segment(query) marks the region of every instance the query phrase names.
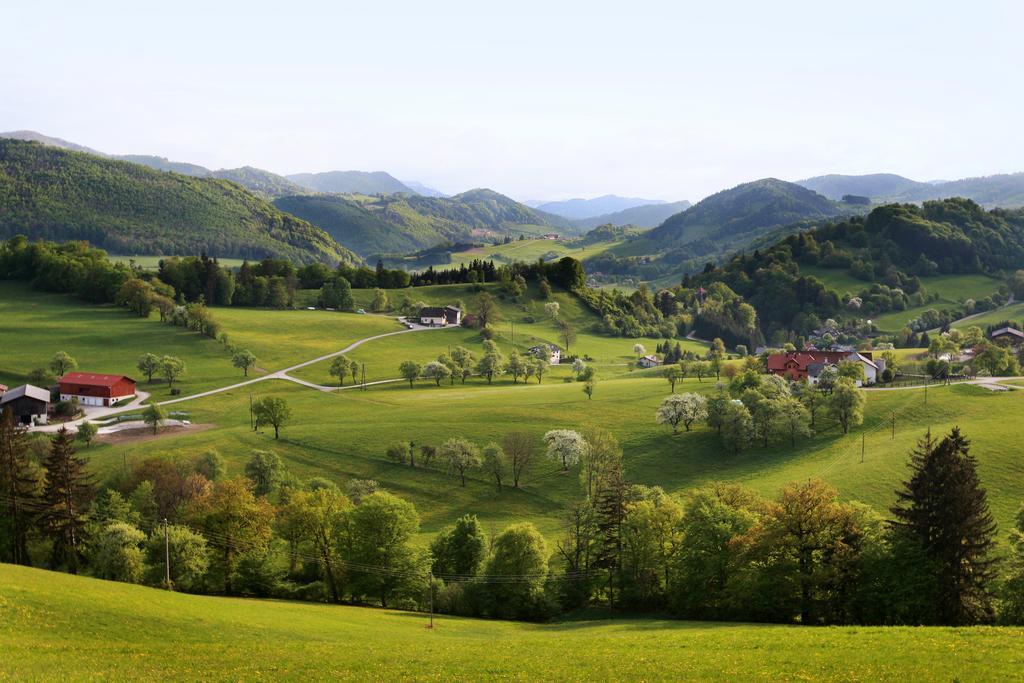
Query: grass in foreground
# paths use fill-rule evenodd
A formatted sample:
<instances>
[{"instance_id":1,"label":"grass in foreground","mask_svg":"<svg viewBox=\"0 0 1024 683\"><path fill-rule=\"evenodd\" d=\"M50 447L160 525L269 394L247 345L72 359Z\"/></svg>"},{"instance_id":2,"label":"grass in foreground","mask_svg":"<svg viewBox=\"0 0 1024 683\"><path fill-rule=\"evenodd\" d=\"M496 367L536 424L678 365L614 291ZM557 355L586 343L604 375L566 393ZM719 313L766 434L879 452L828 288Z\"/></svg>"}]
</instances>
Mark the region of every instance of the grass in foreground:
<instances>
[{"instance_id":1,"label":"grass in foreground","mask_svg":"<svg viewBox=\"0 0 1024 683\"><path fill-rule=\"evenodd\" d=\"M198 680L278 679L467 680L514 679L538 680L1008 680L1024 672L1023 628L816 628L638 619L567 622L541 625L437 616L434 630L426 629L426 615L365 608L195 596L0 564L0 677L13 679Z\"/></svg>"}]
</instances>

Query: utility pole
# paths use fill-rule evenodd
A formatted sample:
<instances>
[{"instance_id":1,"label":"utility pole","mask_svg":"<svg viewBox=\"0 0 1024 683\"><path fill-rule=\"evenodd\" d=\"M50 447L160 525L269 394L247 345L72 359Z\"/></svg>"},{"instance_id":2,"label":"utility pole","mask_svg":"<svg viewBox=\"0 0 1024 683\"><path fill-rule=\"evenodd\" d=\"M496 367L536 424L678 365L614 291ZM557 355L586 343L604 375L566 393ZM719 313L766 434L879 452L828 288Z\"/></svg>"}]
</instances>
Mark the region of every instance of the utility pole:
<instances>
[{"instance_id":1,"label":"utility pole","mask_svg":"<svg viewBox=\"0 0 1024 683\"><path fill-rule=\"evenodd\" d=\"M434 625L434 593L433 576L432 570L428 572L429 600L430 608L429 629L433 629Z\"/></svg>"},{"instance_id":2,"label":"utility pole","mask_svg":"<svg viewBox=\"0 0 1024 683\"><path fill-rule=\"evenodd\" d=\"M862 441L861 458L860 462L864 464L865 450L865 444L866 434L862 432Z\"/></svg>"},{"instance_id":3,"label":"utility pole","mask_svg":"<svg viewBox=\"0 0 1024 683\"><path fill-rule=\"evenodd\" d=\"M891 440L894 440L895 436L895 432L896 420L895 411L892 411L892 431Z\"/></svg>"},{"instance_id":4,"label":"utility pole","mask_svg":"<svg viewBox=\"0 0 1024 683\"><path fill-rule=\"evenodd\" d=\"M252 431L255 431L255 426L253 420L253 398L251 392L249 395L249 407L250 427Z\"/></svg>"},{"instance_id":5,"label":"utility pole","mask_svg":"<svg viewBox=\"0 0 1024 683\"><path fill-rule=\"evenodd\" d=\"M361 390L366 390L366 381L365 362L361 366Z\"/></svg>"},{"instance_id":6,"label":"utility pole","mask_svg":"<svg viewBox=\"0 0 1024 683\"><path fill-rule=\"evenodd\" d=\"M924 404L927 405L928 401L928 386L930 382L930 378L926 378L925 390L924 395Z\"/></svg>"},{"instance_id":7,"label":"utility pole","mask_svg":"<svg viewBox=\"0 0 1024 683\"><path fill-rule=\"evenodd\" d=\"M169 553L169 531L168 522L165 517L163 521L165 542L165 586L167 590L171 590L170 568Z\"/></svg>"}]
</instances>

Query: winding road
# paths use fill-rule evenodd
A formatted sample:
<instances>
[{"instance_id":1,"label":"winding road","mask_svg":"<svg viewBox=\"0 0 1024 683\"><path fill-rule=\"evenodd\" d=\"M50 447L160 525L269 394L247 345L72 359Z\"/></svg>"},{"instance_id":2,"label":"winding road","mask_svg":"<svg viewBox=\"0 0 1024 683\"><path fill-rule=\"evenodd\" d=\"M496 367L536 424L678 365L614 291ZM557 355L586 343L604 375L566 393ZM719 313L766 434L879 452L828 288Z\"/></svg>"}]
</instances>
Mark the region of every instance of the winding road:
<instances>
[{"instance_id":1,"label":"winding road","mask_svg":"<svg viewBox=\"0 0 1024 683\"><path fill-rule=\"evenodd\" d=\"M370 336L353 342L344 348L288 367L274 372L240 382L201 392L158 402L162 406L169 406L230 391L273 379L289 381L324 392L334 392L340 390L357 388L362 385L351 385L343 387L321 385L291 376L290 372L345 354L366 343L387 337L424 331L446 329L442 327L430 327L413 324L399 319L400 324L407 325L406 329ZM127 404L119 406L89 409L86 415L75 420L61 423L44 425L31 428L33 432L54 432L64 427L76 432L78 425L85 421L100 421L110 416L143 407L149 397L148 393L140 391L134 400ZM401 379L388 379L365 383L368 386L405 381Z\"/></svg>"}]
</instances>

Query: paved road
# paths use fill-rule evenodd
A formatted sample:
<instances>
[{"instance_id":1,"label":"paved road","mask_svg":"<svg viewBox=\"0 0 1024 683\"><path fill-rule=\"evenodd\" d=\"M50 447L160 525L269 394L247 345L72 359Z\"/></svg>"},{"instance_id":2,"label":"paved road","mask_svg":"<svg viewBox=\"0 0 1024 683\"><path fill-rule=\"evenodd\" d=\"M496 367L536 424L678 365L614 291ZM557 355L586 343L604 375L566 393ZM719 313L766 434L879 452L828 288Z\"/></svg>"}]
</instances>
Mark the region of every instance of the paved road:
<instances>
[{"instance_id":1,"label":"paved road","mask_svg":"<svg viewBox=\"0 0 1024 683\"><path fill-rule=\"evenodd\" d=\"M1002 382L1024 379L1024 377L986 377L969 380L950 382L949 385L964 385L962 384L983 386L987 388L995 387L995 390L1003 390L1007 388ZM894 387L866 387L865 390L870 391L891 391L920 390L924 389L926 385L919 385ZM927 386L935 387L946 386L942 381L936 381Z\"/></svg>"},{"instance_id":2,"label":"paved road","mask_svg":"<svg viewBox=\"0 0 1024 683\"><path fill-rule=\"evenodd\" d=\"M343 349L308 360L268 374L237 383L190 395L158 402L162 406L168 406L241 388L269 380L276 379L294 382L307 387L326 392L336 391L340 387L319 385L302 379L290 376L290 372L345 354L366 343L391 336L447 328L439 327L435 328L416 325L408 328L372 336L355 341ZM143 407L150 394L139 392L137 398L128 404L119 407L89 409L85 416L76 420L57 424L53 424L32 428L32 431L47 432L54 432L65 426L75 432L78 425L85 421L98 421L115 414ZM404 380L398 379L389 379L366 383L369 385L383 384ZM356 387L351 385L342 389L351 389Z\"/></svg>"}]
</instances>

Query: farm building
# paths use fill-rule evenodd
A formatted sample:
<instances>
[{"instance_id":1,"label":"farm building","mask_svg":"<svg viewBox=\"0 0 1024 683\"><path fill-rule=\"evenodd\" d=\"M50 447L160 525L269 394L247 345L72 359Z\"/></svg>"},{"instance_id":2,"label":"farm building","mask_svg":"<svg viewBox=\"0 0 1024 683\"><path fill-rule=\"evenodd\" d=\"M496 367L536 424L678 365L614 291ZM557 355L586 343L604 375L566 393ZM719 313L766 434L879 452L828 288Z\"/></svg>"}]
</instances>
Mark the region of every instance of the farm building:
<instances>
[{"instance_id":1,"label":"farm building","mask_svg":"<svg viewBox=\"0 0 1024 683\"><path fill-rule=\"evenodd\" d=\"M60 400L64 401L76 398L81 406L109 406L124 398L129 398L136 395L136 381L123 375L100 374L80 372L71 372L60 378L59 385Z\"/></svg>"},{"instance_id":2,"label":"farm building","mask_svg":"<svg viewBox=\"0 0 1024 683\"><path fill-rule=\"evenodd\" d=\"M884 361L875 361L870 352L830 351L809 350L805 351L769 355L767 364L768 372L795 381L806 379L815 384L822 369L827 366L837 365L844 360L862 364L867 384L874 384L884 369Z\"/></svg>"},{"instance_id":3,"label":"farm building","mask_svg":"<svg viewBox=\"0 0 1024 683\"><path fill-rule=\"evenodd\" d=\"M443 307L425 307L420 310L419 316L421 324L433 327L438 326L442 327L452 325L460 325L462 321L462 312L459 308L452 306L447 306Z\"/></svg>"},{"instance_id":4,"label":"farm building","mask_svg":"<svg viewBox=\"0 0 1024 683\"><path fill-rule=\"evenodd\" d=\"M45 423L47 416L50 399L50 392L45 389L31 385L23 385L6 391L0 397L0 412L10 410L16 422L27 425L37 422Z\"/></svg>"},{"instance_id":5,"label":"farm building","mask_svg":"<svg viewBox=\"0 0 1024 683\"><path fill-rule=\"evenodd\" d=\"M994 341L999 341L1006 340L1012 345L1016 346L1024 343L1024 332L1010 327L1004 327L993 331L990 335L990 339Z\"/></svg>"},{"instance_id":6,"label":"farm building","mask_svg":"<svg viewBox=\"0 0 1024 683\"><path fill-rule=\"evenodd\" d=\"M656 356L650 355L646 355L638 360L638 364L640 367L647 368L655 367L661 365L662 363Z\"/></svg>"},{"instance_id":7,"label":"farm building","mask_svg":"<svg viewBox=\"0 0 1024 683\"><path fill-rule=\"evenodd\" d=\"M558 365L561 360L561 350L557 345L551 344L540 344L529 349L529 354L534 357L547 359L551 365Z\"/></svg>"}]
</instances>

